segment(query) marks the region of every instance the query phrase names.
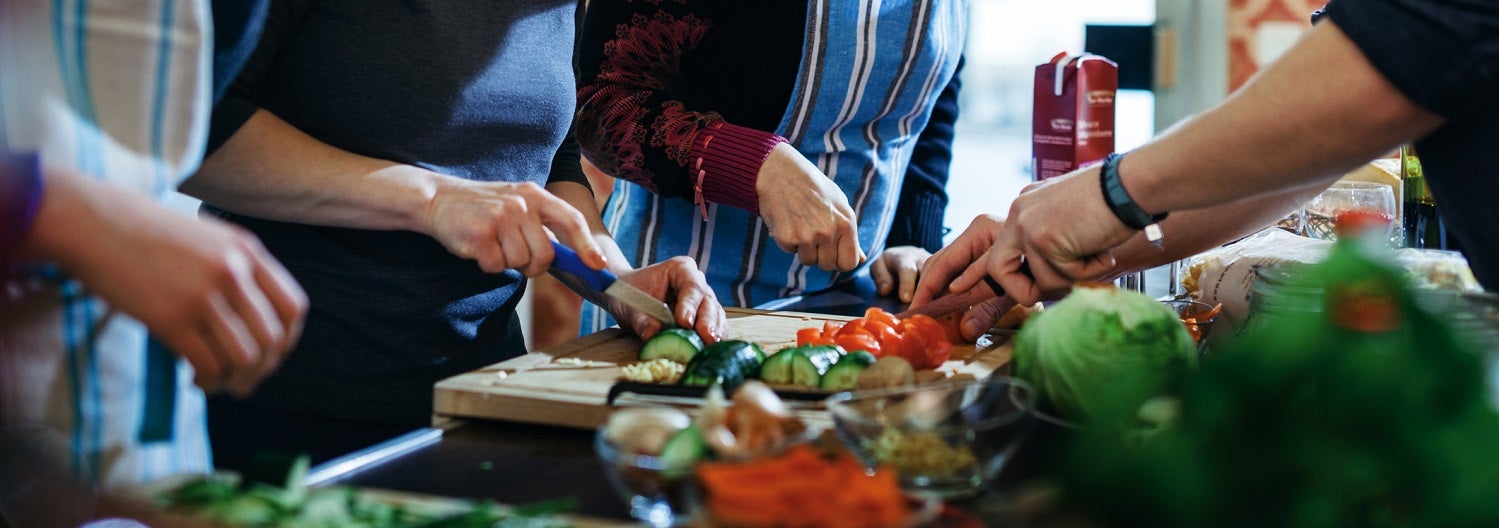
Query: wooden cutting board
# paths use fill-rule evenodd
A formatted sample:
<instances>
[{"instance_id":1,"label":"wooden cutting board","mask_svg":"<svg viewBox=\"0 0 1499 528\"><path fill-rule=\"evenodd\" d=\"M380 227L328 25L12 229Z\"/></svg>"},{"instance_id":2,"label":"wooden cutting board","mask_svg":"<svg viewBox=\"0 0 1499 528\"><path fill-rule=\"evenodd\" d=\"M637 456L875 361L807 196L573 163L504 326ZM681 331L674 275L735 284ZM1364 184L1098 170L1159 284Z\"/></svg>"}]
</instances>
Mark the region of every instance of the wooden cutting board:
<instances>
[{"instance_id":1,"label":"wooden cutting board","mask_svg":"<svg viewBox=\"0 0 1499 528\"><path fill-rule=\"evenodd\" d=\"M435 387L434 421L440 422L452 418L494 419L588 429L603 425L612 409L606 404L607 393L620 375L622 366L635 362L643 342L618 328L611 328L544 350L534 352L440 381ZM795 332L802 328L819 327L826 321L846 321L853 317L793 312L771 312L749 309L725 308L729 318L726 338L756 342L769 354L795 344ZM955 345L950 362L935 371L918 371L918 381L931 381L944 378L983 378L1010 360L1010 345L993 345L993 340L981 339L979 345Z\"/></svg>"}]
</instances>

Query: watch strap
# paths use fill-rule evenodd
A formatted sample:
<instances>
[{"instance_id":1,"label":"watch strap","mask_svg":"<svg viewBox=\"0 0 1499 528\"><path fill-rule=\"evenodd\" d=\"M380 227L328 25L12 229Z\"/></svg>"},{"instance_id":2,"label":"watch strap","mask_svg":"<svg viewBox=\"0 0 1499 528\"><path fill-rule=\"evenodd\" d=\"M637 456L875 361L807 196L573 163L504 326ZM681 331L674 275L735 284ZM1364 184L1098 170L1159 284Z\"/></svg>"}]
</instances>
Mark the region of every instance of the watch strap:
<instances>
[{"instance_id":1,"label":"watch strap","mask_svg":"<svg viewBox=\"0 0 1499 528\"><path fill-rule=\"evenodd\" d=\"M1118 219L1128 227L1135 230L1143 230L1165 219L1168 214L1164 212L1154 215L1148 214L1132 199L1124 188L1118 169L1119 164L1124 154L1114 153L1107 156L1102 165L1100 178L1105 202Z\"/></svg>"}]
</instances>

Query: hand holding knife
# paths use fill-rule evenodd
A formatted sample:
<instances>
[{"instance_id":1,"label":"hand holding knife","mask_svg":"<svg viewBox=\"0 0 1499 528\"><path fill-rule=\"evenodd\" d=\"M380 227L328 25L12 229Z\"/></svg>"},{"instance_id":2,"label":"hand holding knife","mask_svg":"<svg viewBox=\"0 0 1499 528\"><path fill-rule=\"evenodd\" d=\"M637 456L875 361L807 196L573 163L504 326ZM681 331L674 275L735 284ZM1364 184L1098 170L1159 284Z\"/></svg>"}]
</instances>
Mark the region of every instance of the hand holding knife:
<instances>
[{"instance_id":1,"label":"hand holding knife","mask_svg":"<svg viewBox=\"0 0 1499 528\"><path fill-rule=\"evenodd\" d=\"M608 270L594 270L585 265L575 251L554 240L552 244L555 254L551 268L569 274L581 281L590 288L618 301L633 309L641 312L667 326L675 326L675 317L664 302L629 284Z\"/></svg>"},{"instance_id":2,"label":"hand holding knife","mask_svg":"<svg viewBox=\"0 0 1499 528\"><path fill-rule=\"evenodd\" d=\"M917 307L910 308L896 315L897 319L919 314L935 318L940 318L957 312L964 311L973 306L1005 295L1005 290L996 280L985 274L982 285L976 285L965 292L946 295ZM1027 263L1022 262L1019 271L1029 277L1032 273Z\"/></svg>"}]
</instances>

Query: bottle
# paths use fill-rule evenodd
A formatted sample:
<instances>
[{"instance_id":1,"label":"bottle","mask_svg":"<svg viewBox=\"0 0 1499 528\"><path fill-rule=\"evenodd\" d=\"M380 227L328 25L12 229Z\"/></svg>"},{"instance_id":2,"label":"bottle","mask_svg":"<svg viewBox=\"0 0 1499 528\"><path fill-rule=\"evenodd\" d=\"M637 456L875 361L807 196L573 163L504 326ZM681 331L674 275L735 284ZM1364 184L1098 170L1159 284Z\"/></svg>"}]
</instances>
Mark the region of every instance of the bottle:
<instances>
[{"instance_id":1,"label":"bottle","mask_svg":"<svg viewBox=\"0 0 1499 528\"><path fill-rule=\"evenodd\" d=\"M1404 198L1402 224L1405 238L1404 247L1431 249L1449 249L1445 227L1437 211L1436 203L1426 182L1420 162L1413 148L1408 145L1402 147L1400 152L1401 160L1400 168Z\"/></svg>"}]
</instances>

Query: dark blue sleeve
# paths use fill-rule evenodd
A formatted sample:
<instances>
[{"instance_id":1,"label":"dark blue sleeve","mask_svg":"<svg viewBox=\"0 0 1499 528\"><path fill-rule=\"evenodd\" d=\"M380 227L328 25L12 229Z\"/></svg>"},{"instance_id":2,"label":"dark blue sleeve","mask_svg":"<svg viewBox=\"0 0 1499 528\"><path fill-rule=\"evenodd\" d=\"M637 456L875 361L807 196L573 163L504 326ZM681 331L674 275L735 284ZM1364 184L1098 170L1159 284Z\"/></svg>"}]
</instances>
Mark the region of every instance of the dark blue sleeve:
<instances>
[{"instance_id":1,"label":"dark blue sleeve","mask_svg":"<svg viewBox=\"0 0 1499 528\"><path fill-rule=\"evenodd\" d=\"M206 155L213 153L248 121L260 107L259 87L285 47L295 36L306 14L316 0L273 0L266 9L262 28L253 48L221 98L215 104L211 118Z\"/></svg>"},{"instance_id":2,"label":"dark blue sleeve","mask_svg":"<svg viewBox=\"0 0 1499 528\"><path fill-rule=\"evenodd\" d=\"M214 31L213 76L213 102L218 103L256 46L268 12L270 0L213 0L211 5Z\"/></svg>"},{"instance_id":3,"label":"dark blue sleeve","mask_svg":"<svg viewBox=\"0 0 1499 528\"><path fill-rule=\"evenodd\" d=\"M920 133L905 175L891 231L886 240L886 247L908 245L920 247L934 252L941 248L945 230L943 223L948 197L945 189L952 159L952 146L959 109L960 76L964 61L961 57L953 77L940 94L927 124Z\"/></svg>"},{"instance_id":4,"label":"dark blue sleeve","mask_svg":"<svg viewBox=\"0 0 1499 528\"><path fill-rule=\"evenodd\" d=\"M1327 5L1326 16L1348 36L1382 75L1415 104L1447 118L1460 118L1473 109L1488 105L1499 90L1499 2L1488 0L1338 0Z\"/></svg>"}]
</instances>

